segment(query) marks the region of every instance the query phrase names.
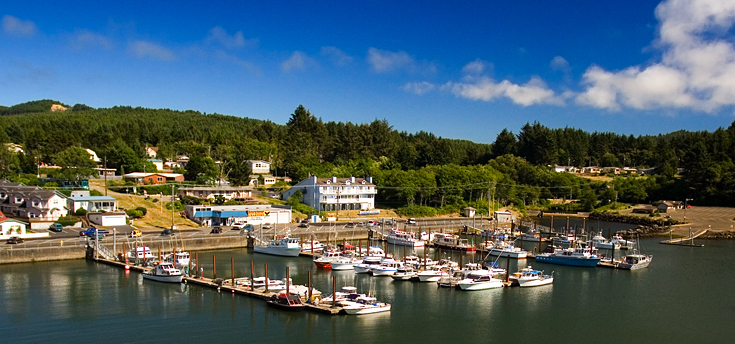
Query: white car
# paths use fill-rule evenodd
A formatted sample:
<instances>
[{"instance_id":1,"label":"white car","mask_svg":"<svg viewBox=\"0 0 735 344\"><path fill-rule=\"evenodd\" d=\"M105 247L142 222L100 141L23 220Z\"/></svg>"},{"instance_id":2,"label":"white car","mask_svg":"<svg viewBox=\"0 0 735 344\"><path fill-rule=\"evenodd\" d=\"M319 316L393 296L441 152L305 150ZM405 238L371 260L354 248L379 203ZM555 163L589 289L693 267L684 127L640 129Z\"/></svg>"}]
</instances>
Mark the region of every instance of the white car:
<instances>
[{"instance_id":1,"label":"white car","mask_svg":"<svg viewBox=\"0 0 735 344\"><path fill-rule=\"evenodd\" d=\"M415 225L417 223L415 218L410 218L408 219L407 219L406 223L408 224Z\"/></svg>"}]
</instances>

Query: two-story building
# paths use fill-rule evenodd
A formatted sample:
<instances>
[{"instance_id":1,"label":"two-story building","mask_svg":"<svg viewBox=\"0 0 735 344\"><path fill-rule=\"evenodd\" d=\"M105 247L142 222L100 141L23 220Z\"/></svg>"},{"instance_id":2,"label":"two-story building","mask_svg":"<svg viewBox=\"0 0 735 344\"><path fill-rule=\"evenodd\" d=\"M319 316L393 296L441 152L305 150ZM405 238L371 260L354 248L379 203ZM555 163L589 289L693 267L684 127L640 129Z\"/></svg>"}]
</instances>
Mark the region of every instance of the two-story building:
<instances>
[{"instance_id":1,"label":"two-story building","mask_svg":"<svg viewBox=\"0 0 735 344\"><path fill-rule=\"evenodd\" d=\"M208 199L212 200L219 196L223 197L225 200L248 201L254 200L252 196L252 187L222 186L215 186L213 187L180 187L178 190L178 197L186 196L195 197L202 199Z\"/></svg>"},{"instance_id":2,"label":"two-story building","mask_svg":"<svg viewBox=\"0 0 735 344\"><path fill-rule=\"evenodd\" d=\"M135 172L131 173L124 174L124 179L134 182L141 185L146 184L162 184L168 182L177 181L184 181L184 175L176 173L152 173Z\"/></svg>"},{"instance_id":3,"label":"two-story building","mask_svg":"<svg viewBox=\"0 0 735 344\"><path fill-rule=\"evenodd\" d=\"M293 195L297 190L301 190L302 194L302 202L318 210L324 211L345 210L368 210L375 208L375 196L377 193L376 187L372 182L372 177L360 178L351 177L347 178L339 178L335 177L327 178L319 178L313 176L300 182L284 192L282 197L285 199Z\"/></svg>"},{"instance_id":4,"label":"two-story building","mask_svg":"<svg viewBox=\"0 0 735 344\"><path fill-rule=\"evenodd\" d=\"M21 183L15 183L4 181L0 181L0 212L11 215L18 218L28 219L33 229L48 228L47 222L52 222L68 214L66 203L66 196L55 190L45 189L35 186L27 186Z\"/></svg>"},{"instance_id":5,"label":"two-story building","mask_svg":"<svg viewBox=\"0 0 735 344\"><path fill-rule=\"evenodd\" d=\"M218 206L196 205L186 205L185 210L186 217L204 226L223 225L231 225L235 223L239 223L256 225L267 224L287 224L291 222L291 207L287 206L271 205L228 205Z\"/></svg>"},{"instance_id":6,"label":"two-story building","mask_svg":"<svg viewBox=\"0 0 735 344\"><path fill-rule=\"evenodd\" d=\"M270 172L270 162L262 160L248 160L248 164L249 163L251 168L251 172L254 174L269 174Z\"/></svg>"}]
</instances>

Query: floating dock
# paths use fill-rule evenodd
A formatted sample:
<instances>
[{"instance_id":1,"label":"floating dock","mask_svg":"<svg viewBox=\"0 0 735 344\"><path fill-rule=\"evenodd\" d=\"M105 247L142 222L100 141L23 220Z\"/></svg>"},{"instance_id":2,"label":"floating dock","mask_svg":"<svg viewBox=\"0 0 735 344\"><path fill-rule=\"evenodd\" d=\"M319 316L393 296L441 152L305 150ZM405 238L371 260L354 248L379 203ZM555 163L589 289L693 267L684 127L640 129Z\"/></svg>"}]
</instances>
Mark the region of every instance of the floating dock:
<instances>
[{"instance_id":1,"label":"floating dock","mask_svg":"<svg viewBox=\"0 0 735 344\"><path fill-rule=\"evenodd\" d=\"M707 233L709 229L703 229L691 234L690 230L690 236L688 237L673 239L666 240L659 242L662 244L675 245L679 246L702 247L705 245L701 244L695 244L693 240Z\"/></svg>"}]
</instances>

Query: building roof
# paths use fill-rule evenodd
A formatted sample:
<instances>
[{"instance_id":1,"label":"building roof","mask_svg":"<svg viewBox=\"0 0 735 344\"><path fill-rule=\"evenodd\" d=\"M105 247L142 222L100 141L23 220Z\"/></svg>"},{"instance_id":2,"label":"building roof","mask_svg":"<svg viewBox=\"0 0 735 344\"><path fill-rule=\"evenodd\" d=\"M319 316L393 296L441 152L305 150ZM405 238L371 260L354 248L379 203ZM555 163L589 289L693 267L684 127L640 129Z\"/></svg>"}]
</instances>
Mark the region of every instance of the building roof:
<instances>
[{"instance_id":1,"label":"building roof","mask_svg":"<svg viewBox=\"0 0 735 344\"><path fill-rule=\"evenodd\" d=\"M150 176L154 175L158 175L163 176L169 178L174 178L179 176L183 176L182 174L174 173L151 173L135 172L131 172L133 173L128 173L123 176L126 178L141 178Z\"/></svg>"},{"instance_id":2,"label":"building roof","mask_svg":"<svg viewBox=\"0 0 735 344\"><path fill-rule=\"evenodd\" d=\"M113 197L109 196L86 196L82 197L68 197L68 200L69 199L76 202L91 201L115 201L117 200Z\"/></svg>"},{"instance_id":3,"label":"building roof","mask_svg":"<svg viewBox=\"0 0 735 344\"><path fill-rule=\"evenodd\" d=\"M184 191L245 191L249 191L254 189L251 187L243 186L237 187L239 186L215 186L213 187L181 187L177 190Z\"/></svg>"},{"instance_id":4,"label":"building roof","mask_svg":"<svg viewBox=\"0 0 735 344\"><path fill-rule=\"evenodd\" d=\"M270 162L269 161L261 160L247 160L251 162L251 163L255 163L257 162L270 164Z\"/></svg>"},{"instance_id":5,"label":"building roof","mask_svg":"<svg viewBox=\"0 0 735 344\"><path fill-rule=\"evenodd\" d=\"M13 218L9 218L5 216L1 211L0 214L0 223L4 222L9 221L26 224L28 224L28 222L21 221L17 219Z\"/></svg>"},{"instance_id":6,"label":"building roof","mask_svg":"<svg viewBox=\"0 0 735 344\"><path fill-rule=\"evenodd\" d=\"M375 185L370 182L365 178L354 178L354 181L352 180L353 178L317 178L316 184L320 185L339 184L346 185L348 181L352 184L363 184L363 180L365 185Z\"/></svg>"}]
</instances>

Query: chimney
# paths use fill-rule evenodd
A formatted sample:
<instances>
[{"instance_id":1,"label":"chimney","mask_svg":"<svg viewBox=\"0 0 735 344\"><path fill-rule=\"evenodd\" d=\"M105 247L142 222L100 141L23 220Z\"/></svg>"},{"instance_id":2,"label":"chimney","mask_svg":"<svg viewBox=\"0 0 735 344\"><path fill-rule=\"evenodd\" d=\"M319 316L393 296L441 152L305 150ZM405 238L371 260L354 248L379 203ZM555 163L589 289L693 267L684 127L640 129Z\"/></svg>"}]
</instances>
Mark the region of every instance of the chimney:
<instances>
[{"instance_id":1,"label":"chimney","mask_svg":"<svg viewBox=\"0 0 735 344\"><path fill-rule=\"evenodd\" d=\"M314 175L311 177L312 179L313 184L316 184L317 182L317 177L318 176Z\"/></svg>"},{"instance_id":2,"label":"chimney","mask_svg":"<svg viewBox=\"0 0 735 344\"><path fill-rule=\"evenodd\" d=\"M355 177L350 177L350 182L353 183L355 182Z\"/></svg>"},{"instance_id":3,"label":"chimney","mask_svg":"<svg viewBox=\"0 0 735 344\"><path fill-rule=\"evenodd\" d=\"M369 183L373 183L372 178L373 177L369 176L367 178L366 176L366 181Z\"/></svg>"},{"instance_id":4,"label":"chimney","mask_svg":"<svg viewBox=\"0 0 735 344\"><path fill-rule=\"evenodd\" d=\"M336 183L337 181L337 177L335 176L333 176L331 180L332 180L333 183Z\"/></svg>"}]
</instances>

